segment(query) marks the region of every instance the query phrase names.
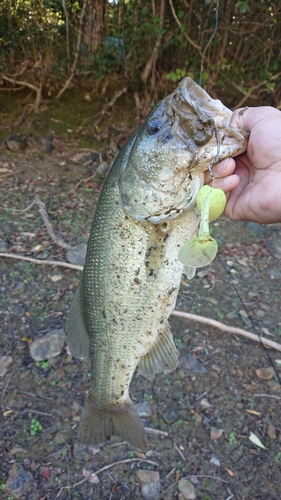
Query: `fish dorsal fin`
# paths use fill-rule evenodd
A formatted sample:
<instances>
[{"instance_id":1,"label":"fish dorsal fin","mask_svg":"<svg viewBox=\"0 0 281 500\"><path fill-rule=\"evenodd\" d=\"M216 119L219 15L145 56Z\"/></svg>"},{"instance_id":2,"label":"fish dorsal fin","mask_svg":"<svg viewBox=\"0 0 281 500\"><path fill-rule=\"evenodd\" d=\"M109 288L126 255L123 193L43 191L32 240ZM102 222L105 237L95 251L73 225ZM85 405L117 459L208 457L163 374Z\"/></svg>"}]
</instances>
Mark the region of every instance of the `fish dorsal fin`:
<instances>
[{"instance_id":1,"label":"fish dorsal fin","mask_svg":"<svg viewBox=\"0 0 281 500\"><path fill-rule=\"evenodd\" d=\"M81 299L80 284L77 289L71 304L67 321L65 330L66 332L66 341L69 346L72 353L78 358L88 360L89 358L89 346L90 342L88 333L83 319Z\"/></svg>"},{"instance_id":2,"label":"fish dorsal fin","mask_svg":"<svg viewBox=\"0 0 281 500\"><path fill-rule=\"evenodd\" d=\"M159 334L155 343L147 354L140 359L138 366L138 370L140 374L149 379L153 379L155 375L158 371L162 371L165 373L172 371L178 366L178 354L174 344L173 337L171 333L170 328L168 321L165 321L163 330Z\"/></svg>"}]
</instances>

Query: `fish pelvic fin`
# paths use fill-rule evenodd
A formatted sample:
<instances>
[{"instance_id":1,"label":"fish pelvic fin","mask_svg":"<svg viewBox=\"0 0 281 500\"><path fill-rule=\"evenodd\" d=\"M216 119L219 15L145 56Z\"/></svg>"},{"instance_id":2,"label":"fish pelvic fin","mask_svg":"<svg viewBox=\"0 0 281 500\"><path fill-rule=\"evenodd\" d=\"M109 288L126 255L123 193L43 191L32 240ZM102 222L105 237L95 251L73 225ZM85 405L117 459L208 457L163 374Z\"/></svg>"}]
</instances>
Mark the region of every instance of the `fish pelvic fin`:
<instances>
[{"instance_id":1,"label":"fish pelvic fin","mask_svg":"<svg viewBox=\"0 0 281 500\"><path fill-rule=\"evenodd\" d=\"M141 450L146 451L148 447L146 432L137 411L129 399L128 402L121 404L116 408L101 408L96 404L93 390L90 388L82 413L79 425L78 440L81 444L92 445L96 445L104 442L109 439L111 435L116 435L129 442Z\"/></svg>"},{"instance_id":2,"label":"fish pelvic fin","mask_svg":"<svg viewBox=\"0 0 281 500\"><path fill-rule=\"evenodd\" d=\"M88 333L84 322L83 315L81 296L81 283L77 289L71 304L67 321L65 330L66 334L66 341L69 346L72 353L77 357L81 359L89 360L89 347L90 341Z\"/></svg>"},{"instance_id":3,"label":"fish pelvic fin","mask_svg":"<svg viewBox=\"0 0 281 500\"><path fill-rule=\"evenodd\" d=\"M174 344L173 338L168 321L165 321L163 330L159 334L157 339L155 343L147 354L140 359L138 366L138 370L140 374L149 379L153 379L158 371L163 371L164 373L168 373L176 369L178 365L178 354Z\"/></svg>"}]
</instances>

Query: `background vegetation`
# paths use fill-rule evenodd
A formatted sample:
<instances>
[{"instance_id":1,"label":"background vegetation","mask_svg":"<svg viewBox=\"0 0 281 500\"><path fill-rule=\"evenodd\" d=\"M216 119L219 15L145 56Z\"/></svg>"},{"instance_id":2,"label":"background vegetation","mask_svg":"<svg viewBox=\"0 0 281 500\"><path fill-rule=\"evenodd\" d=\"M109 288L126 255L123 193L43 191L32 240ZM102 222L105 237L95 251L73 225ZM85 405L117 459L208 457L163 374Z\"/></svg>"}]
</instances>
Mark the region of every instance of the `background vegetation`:
<instances>
[{"instance_id":1,"label":"background vegetation","mask_svg":"<svg viewBox=\"0 0 281 500\"><path fill-rule=\"evenodd\" d=\"M201 82L208 92L226 99L227 105L242 105L246 101L254 104L269 104L281 108L280 78L281 74L281 3L277 0L243 1L227 0L136 0L2 0L0 6L0 90L28 88L36 93L34 108L38 108L42 96L60 96L74 87L86 88L89 82L100 90L117 81L128 89L145 97L144 109L167 92L184 76L188 75Z\"/></svg>"}]
</instances>

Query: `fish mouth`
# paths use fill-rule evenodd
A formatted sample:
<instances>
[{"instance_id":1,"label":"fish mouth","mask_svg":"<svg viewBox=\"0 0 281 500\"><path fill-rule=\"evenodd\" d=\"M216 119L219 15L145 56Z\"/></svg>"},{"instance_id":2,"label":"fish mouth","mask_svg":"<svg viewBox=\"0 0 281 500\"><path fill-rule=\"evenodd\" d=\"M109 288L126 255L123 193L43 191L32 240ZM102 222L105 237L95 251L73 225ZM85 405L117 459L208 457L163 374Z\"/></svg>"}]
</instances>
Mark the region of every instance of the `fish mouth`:
<instances>
[{"instance_id":1,"label":"fish mouth","mask_svg":"<svg viewBox=\"0 0 281 500\"><path fill-rule=\"evenodd\" d=\"M220 100L211 98L204 89L203 89L190 78L186 77L180 83L177 88L171 95L166 111L169 116L173 115L178 123L183 143L185 134L192 139L198 148L190 169L195 171L208 169L208 163L212 164L221 160L227 157L232 157L245 151L247 147L248 133L240 129L234 128L229 126L232 115L232 111L223 104Z\"/></svg>"}]
</instances>

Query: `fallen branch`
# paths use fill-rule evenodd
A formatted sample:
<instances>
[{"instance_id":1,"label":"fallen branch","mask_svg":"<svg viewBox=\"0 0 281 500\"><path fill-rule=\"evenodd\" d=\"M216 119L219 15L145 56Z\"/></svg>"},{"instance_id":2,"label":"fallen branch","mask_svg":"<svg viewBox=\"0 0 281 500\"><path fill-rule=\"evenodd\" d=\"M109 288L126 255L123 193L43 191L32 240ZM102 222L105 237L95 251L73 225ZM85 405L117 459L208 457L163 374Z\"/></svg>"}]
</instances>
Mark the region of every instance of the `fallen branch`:
<instances>
[{"instance_id":1,"label":"fallen branch","mask_svg":"<svg viewBox=\"0 0 281 500\"><path fill-rule=\"evenodd\" d=\"M41 100L42 92L42 82L40 82L39 87L26 81L19 81L13 78L11 78L5 75L2 75L3 80L5 80L16 85L27 87L36 92L36 98L34 102L33 107L35 111L38 111L39 105Z\"/></svg>"},{"instance_id":2,"label":"fallen branch","mask_svg":"<svg viewBox=\"0 0 281 500\"><path fill-rule=\"evenodd\" d=\"M0 253L0 257L5 257L20 260L36 263L34 264L42 264L54 266L59 266L76 270L82 271L83 267L79 265L72 264L64 262L50 260L36 259L18 255L14 254L2 253Z\"/></svg>"},{"instance_id":3,"label":"fallen branch","mask_svg":"<svg viewBox=\"0 0 281 500\"><path fill-rule=\"evenodd\" d=\"M86 477L82 480L72 485L67 486L63 486L59 491L57 495L57 497L59 496L63 489L71 489L87 481L92 477L96 476L109 469L118 465L120 465L126 463L138 462L143 463L147 463L151 465L155 465L155 466L159 467L159 463L149 460L142 459L138 458L133 458L131 459L126 459L118 461L114 463L108 464L110 465L105 466L97 471Z\"/></svg>"},{"instance_id":4,"label":"fallen branch","mask_svg":"<svg viewBox=\"0 0 281 500\"><path fill-rule=\"evenodd\" d=\"M180 311L173 311L172 315L199 322L204 323L224 331L235 334L240 335L260 343L263 343L264 346L272 348L281 352L281 345L264 337L260 337L257 335L239 328L237 327L232 327L215 320L197 315Z\"/></svg>"},{"instance_id":5,"label":"fallen branch","mask_svg":"<svg viewBox=\"0 0 281 500\"><path fill-rule=\"evenodd\" d=\"M206 324L227 332L242 336L243 336L256 342L262 343L266 347L274 349L281 352L281 345L264 337L260 337L257 335L237 327L233 327L225 324L213 319L193 314L174 310L171 315L175 316ZM44 264L54 266L59 266L77 270L83 271L83 266L71 264L65 262L57 261L36 259L13 254L4 253L0 253L0 257L4 257L27 261L32 262L38 264Z\"/></svg>"},{"instance_id":6,"label":"fallen branch","mask_svg":"<svg viewBox=\"0 0 281 500\"><path fill-rule=\"evenodd\" d=\"M48 233L52 240L59 246L65 249L70 250L71 246L63 241L62 239L55 234L52 226L50 222L47 214L45 205L41 200L39 196L40 195L36 195L34 199L35 203L39 206L39 211L42 217Z\"/></svg>"}]
</instances>

